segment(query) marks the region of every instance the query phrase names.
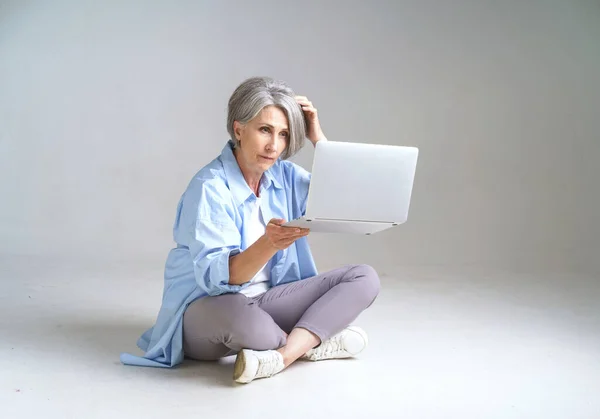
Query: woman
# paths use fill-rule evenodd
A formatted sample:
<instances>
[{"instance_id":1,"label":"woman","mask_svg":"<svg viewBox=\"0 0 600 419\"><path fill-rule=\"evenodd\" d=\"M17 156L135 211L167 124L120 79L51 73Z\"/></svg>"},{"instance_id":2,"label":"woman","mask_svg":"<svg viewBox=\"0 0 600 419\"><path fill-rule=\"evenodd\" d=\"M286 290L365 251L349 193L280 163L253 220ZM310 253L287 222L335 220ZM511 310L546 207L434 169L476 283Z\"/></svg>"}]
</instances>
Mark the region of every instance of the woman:
<instances>
[{"instance_id":1,"label":"woman","mask_svg":"<svg viewBox=\"0 0 600 419\"><path fill-rule=\"evenodd\" d=\"M235 353L234 380L243 383L277 374L299 358L313 361L354 356L367 346L367 335L359 327L347 326L376 299L380 285L378 275L371 267L364 265L349 265L318 275L307 241L308 230L281 226L285 221L304 216L311 174L287 160L299 150L307 137L315 147L318 141L326 141L318 119L317 111L306 97L296 96L287 85L269 78L247 79L235 90L229 101L227 127L231 138L220 155L195 175L180 200L174 225L174 239L177 244L170 252L166 262L163 300L156 324L141 337L137 344L146 352L143 358L124 354L120 358L124 364L170 367L180 363L184 357L199 360L215 360Z\"/></svg>"}]
</instances>

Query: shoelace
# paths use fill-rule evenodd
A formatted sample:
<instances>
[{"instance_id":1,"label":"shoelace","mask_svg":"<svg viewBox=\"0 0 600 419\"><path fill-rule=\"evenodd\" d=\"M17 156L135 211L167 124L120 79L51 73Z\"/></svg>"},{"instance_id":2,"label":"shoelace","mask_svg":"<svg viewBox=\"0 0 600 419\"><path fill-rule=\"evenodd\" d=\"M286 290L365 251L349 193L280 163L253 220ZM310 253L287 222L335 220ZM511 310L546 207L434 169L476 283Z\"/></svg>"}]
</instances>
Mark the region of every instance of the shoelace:
<instances>
[{"instance_id":1,"label":"shoelace","mask_svg":"<svg viewBox=\"0 0 600 419\"><path fill-rule=\"evenodd\" d=\"M259 364L257 372L257 376L261 376L269 377L275 374L278 364L279 358L274 354L269 354L269 357L259 358Z\"/></svg>"},{"instance_id":2,"label":"shoelace","mask_svg":"<svg viewBox=\"0 0 600 419\"><path fill-rule=\"evenodd\" d=\"M317 350L317 354L322 357L332 356L334 353L344 349L342 343L342 336L341 334L333 338L331 338L324 342L322 344Z\"/></svg>"}]
</instances>

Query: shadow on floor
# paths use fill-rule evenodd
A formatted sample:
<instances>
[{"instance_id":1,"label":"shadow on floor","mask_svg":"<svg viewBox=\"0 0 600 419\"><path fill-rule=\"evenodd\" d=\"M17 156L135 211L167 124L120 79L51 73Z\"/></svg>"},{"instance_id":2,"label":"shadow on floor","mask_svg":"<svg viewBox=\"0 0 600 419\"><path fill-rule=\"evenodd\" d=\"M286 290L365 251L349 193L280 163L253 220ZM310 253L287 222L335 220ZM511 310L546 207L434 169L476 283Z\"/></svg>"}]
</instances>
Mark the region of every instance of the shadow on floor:
<instances>
[{"instance_id":1,"label":"shadow on floor","mask_svg":"<svg viewBox=\"0 0 600 419\"><path fill-rule=\"evenodd\" d=\"M16 348L21 342L24 347L30 347L34 343L40 350L45 358L56 357L67 358L73 367L78 363L83 363L88 367L105 368L109 366L116 369L125 375L138 375L150 378L171 381L192 380L198 385L235 387L232 378L234 357L225 358L217 362L199 362L187 359L175 368L161 368L126 366L120 363L119 357L121 353L126 352L136 355L142 355L142 351L136 346L137 339L148 328L148 323L134 320L126 321L93 318L67 319L48 319L29 328L25 325L21 325L26 332L13 334L12 339ZM33 338L35 342L27 342Z\"/></svg>"}]
</instances>

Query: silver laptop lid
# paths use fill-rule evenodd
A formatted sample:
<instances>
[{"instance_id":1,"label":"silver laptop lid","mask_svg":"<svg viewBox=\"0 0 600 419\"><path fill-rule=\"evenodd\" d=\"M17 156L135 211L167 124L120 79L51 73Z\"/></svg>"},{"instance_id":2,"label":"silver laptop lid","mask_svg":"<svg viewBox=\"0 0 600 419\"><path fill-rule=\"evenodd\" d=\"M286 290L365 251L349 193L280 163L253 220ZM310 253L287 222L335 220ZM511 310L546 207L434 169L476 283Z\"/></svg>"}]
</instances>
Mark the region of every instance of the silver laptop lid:
<instances>
[{"instance_id":1,"label":"silver laptop lid","mask_svg":"<svg viewBox=\"0 0 600 419\"><path fill-rule=\"evenodd\" d=\"M392 223L402 224L407 220L419 150L413 147L352 143L331 141L319 141L314 156L311 181L306 214L307 218Z\"/></svg>"}]
</instances>

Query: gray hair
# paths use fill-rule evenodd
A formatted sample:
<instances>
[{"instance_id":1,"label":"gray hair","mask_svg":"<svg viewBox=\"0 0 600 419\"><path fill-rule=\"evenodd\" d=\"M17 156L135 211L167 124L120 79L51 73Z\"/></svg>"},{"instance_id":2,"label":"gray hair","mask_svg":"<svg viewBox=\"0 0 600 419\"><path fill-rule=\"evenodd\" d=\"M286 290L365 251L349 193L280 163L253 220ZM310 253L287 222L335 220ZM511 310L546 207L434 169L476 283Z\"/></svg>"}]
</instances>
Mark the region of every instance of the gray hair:
<instances>
[{"instance_id":1,"label":"gray hair","mask_svg":"<svg viewBox=\"0 0 600 419\"><path fill-rule=\"evenodd\" d=\"M239 141L236 137L233 129L234 121L246 124L257 116L263 108L272 105L281 109L287 117L288 121L289 135L286 148L280 157L285 160L296 154L303 147L306 135L306 123L302 109L295 99L295 95L291 88L284 82L267 77L254 77L246 80L237 87L230 98L228 106L227 129L234 143L234 147L239 147Z\"/></svg>"}]
</instances>

